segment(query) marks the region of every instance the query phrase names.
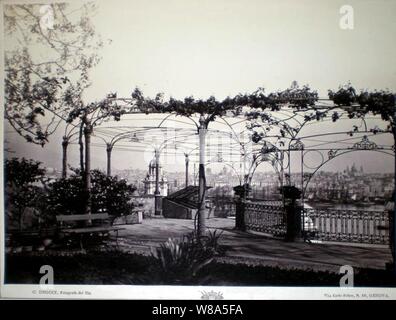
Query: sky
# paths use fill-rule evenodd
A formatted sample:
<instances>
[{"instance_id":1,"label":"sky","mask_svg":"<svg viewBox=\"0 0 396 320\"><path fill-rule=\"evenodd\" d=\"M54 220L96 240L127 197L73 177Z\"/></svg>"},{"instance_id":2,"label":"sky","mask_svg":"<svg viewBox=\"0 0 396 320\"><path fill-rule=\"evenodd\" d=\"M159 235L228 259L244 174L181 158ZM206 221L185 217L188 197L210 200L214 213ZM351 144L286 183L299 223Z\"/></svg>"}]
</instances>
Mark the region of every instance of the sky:
<instances>
[{"instance_id":1,"label":"sky","mask_svg":"<svg viewBox=\"0 0 396 320\"><path fill-rule=\"evenodd\" d=\"M106 40L112 39L100 52L102 60L91 73L92 85L85 93L85 101L95 101L102 98L109 92L117 92L119 97L128 97L136 86L140 87L146 95L153 96L159 92L178 98L193 95L200 98L206 98L212 95L219 99L242 92L251 92L262 86L269 92L286 88L295 80L301 85L308 84L319 92L319 96L326 97L327 89L337 89L339 85L350 82L357 88L396 90L396 60L394 35L396 30L396 1L386 0L366 0L352 1L324 0L320 1L308 0L295 1L291 0L268 1L262 0L154 0L150 1L124 0L107 1L97 0L98 11L94 19L96 30ZM14 155L34 158L49 166L59 168L61 164L61 144L62 129L57 132L45 148L26 144L6 125L5 136L10 148L15 151ZM393 157L365 153L365 155L351 155L348 160L364 167L367 172L393 172ZM116 151L112 162L115 168L146 168L148 160L136 153ZM346 4L353 6L354 29L344 30L340 28L340 7ZM95 147L93 153L93 167L105 168L105 148ZM78 149L72 146L69 156L72 165L78 165ZM326 168L333 170L345 165L345 161L336 161Z\"/></svg>"}]
</instances>

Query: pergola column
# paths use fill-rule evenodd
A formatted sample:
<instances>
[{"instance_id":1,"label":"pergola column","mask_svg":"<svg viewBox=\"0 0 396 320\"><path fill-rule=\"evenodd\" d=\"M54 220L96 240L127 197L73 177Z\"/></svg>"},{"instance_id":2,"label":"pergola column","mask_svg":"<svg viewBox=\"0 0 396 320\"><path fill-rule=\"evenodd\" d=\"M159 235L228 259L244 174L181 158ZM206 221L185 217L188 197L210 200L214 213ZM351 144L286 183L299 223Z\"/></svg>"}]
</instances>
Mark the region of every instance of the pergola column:
<instances>
[{"instance_id":1,"label":"pergola column","mask_svg":"<svg viewBox=\"0 0 396 320\"><path fill-rule=\"evenodd\" d=\"M67 149L69 142L69 140L67 136L65 136L63 137L62 146L62 178L66 178L67 176Z\"/></svg>"},{"instance_id":2,"label":"pergola column","mask_svg":"<svg viewBox=\"0 0 396 320\"><path fill-rule=\"evenodd\" d=\"M84 184L86 196L86 200L85 213L87 214L91 214L91 174L90 172L91 164L90 149L91 135L93 131L93 127L89 121L87 121L84 128L85 146L85 161L84 180Z\"/></svg>"},{"instance_id":3,"label":"pergola column","mask_svg":"<svg viewBox=\"0 0 396 320\"><path fill-rule=\"evenodd\" d=\"M154 194L155 198L155 215L157 216L161 215L161 198L159 186L159 157L160 159L159 151L157 148L155 151L155 158L156 162L155 171L155 190Z\"/></svg>"},{"instance_id":4,"label":"pergola column","mask_svg":"<svg viewBox=\"0 0 396 320\"><path fill-rule=\"evenodd\" d=\"M201 123L198 130L199 134L199 185L198 204L199 202L198 215L197 232L199 237L203 236L206 230L206 222L205 193L206 189L205 172L205 150L206 144L205 146L207 130L207 125L203 116L201 115L199 122Z\"/></svg>"},{"instance_id":5,"label":"pergola column","mask_svg":"<svg viewBox=\"0 0 396 320\"><path fill-rule=\"evenodd\" d=\"M110 143L107 143L106 145L107 161L107 176L111 176L111 155L113 147L114 146Z\"/></svg>"},{"instance_id":6,"label":"pergola column","mask_svg":"<svg viewBox=\"0 0 396 320\"><path fill-rule=\"evenodd\" d=\"M189 179L188 174L189 174L188 170L189 172L189 155L187 154L185 154L185 186L188 187Z\"/></svg>"}]
</instances>

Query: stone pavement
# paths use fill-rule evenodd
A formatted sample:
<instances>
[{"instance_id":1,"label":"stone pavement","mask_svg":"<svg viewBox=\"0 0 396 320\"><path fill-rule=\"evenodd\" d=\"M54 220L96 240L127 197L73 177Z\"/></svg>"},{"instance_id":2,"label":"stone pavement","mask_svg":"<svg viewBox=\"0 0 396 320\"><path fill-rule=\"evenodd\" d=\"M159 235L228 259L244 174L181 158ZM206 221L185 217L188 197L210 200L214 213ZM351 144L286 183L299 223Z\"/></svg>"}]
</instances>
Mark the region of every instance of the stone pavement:
<instances>
[{"instance_id":1,"label":"stone pavement","mask_svg":"<svg viewBox=\"0 0 396 320\"><path fill-rule=\"evenodd\" d=\"M371 247L360 247L335 244L325 244L297 242L291 243L269 238L261 235L233 230L235 223L235 219L217 218L207 219L207 227L211 230L220 229L223 233L219 243L226 248L225 257L220 259L233 263L242 262L256 265L256 264L280 267L290 269L295 268L304 269L325 270L339 272L340 266L345 265L361 268L385 269L385 263L391 261L391 254L389 248ZM125 225L125 230L119 231L119 241L120 247L127 251L146 253L150 252L150 248L157 246L171 237L176 238L181 238L183 234L191 232L194 228L193 220L157 218L143 220L143 224Z\"/></svg>"}]
</instances>

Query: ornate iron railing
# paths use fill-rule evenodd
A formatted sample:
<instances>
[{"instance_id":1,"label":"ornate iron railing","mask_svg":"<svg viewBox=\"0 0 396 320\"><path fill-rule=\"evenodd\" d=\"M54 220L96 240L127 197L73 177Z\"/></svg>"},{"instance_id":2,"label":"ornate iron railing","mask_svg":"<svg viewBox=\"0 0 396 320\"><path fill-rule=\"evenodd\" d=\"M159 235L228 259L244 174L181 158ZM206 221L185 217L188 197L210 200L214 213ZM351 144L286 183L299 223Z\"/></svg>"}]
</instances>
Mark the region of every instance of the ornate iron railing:
<instances>
[{"instance_id":1,"label":"ornate iron railing","mask_svg":"<svg viewBox=\"0 0 396 320\"><path fill-rule=\"evenodd\" d=\"M284 236L286 233L286 228L284 207L283 206L282 201L262 201L258 202L246 201L245 204L245 225L247 230L251 230L266 233L275 236Z\"/></svg>"},{"instance_id":2,"label":"ornate iron railing","mask_svg":"<svg viewBox=\"0 0 396 320\"><path fill-rule=\"evenodd\" d=\"M303 232L309 233L309 237L317 240L343 242L357 243L378 244L385 245L389 244L389 217L387 211L374 211L352 210L326 209L309 209L305 208L303 211Z\"/></svg>"}]
</instances>

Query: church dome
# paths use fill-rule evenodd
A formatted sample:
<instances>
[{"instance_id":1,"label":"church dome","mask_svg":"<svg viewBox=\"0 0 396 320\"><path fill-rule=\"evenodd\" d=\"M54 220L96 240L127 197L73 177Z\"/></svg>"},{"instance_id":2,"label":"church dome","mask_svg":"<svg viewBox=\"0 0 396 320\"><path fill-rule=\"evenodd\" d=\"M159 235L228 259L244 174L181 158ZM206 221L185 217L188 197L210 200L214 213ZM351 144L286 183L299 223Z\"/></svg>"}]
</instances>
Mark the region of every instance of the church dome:
<instances>
[{"instance_id":1,"label":"church dome","mask_svg":"<svg viewBox=\"0 0 396 320\"><path fill-rule=\"evenodd\" d=\"M149 164L149 168L155 168L157 163L155 156L150 162ZM159 166L161 169L161 165L159 162Z\"/></svg>"}]
</instances>

